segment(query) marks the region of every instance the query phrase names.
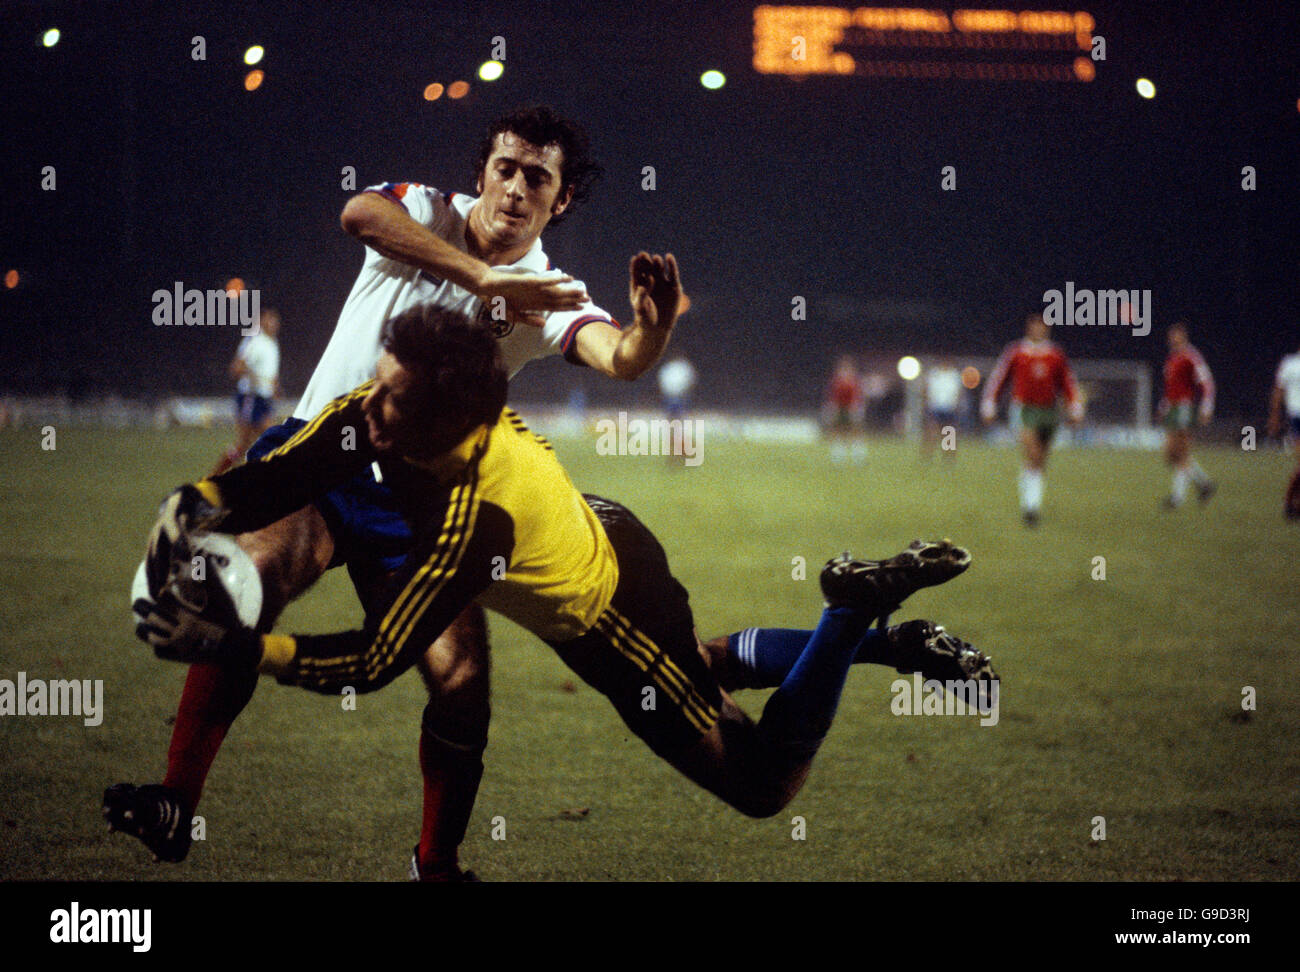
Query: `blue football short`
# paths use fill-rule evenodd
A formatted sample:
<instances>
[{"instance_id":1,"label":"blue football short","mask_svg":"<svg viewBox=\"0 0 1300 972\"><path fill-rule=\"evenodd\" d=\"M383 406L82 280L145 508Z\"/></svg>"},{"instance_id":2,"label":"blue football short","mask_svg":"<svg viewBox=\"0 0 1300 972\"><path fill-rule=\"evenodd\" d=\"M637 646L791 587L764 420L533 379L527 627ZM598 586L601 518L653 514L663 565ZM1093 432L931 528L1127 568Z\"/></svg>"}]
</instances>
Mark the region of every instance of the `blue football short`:
<instances>
[{"instance_id":1,"label":"blue football short","mask_svg":"<svg viewBox=\"0 0 1300 972\"><path fill-rule=\"evenodd\" d=\"M240 393L235 396L236 412L239 422L245 425L256 426L272 412L272 402L268 398L250 393Z\"/></svg>"},{"instance_id":2,"label":"blue football short","mask_svg":"<svg viewBox=\"0 0 1300 972\"><path fill-rule=\"evenodd\" d=\"M391 491L375 479L372 468L314 501L330 529L336 547L330 567L346 564L355 569L393 571L403 563L412 543L412 535L406 521L398 511ZM253 462L282 445L307 423L303 419L291 418L266 430L248 451L247 459Z\"/></svg>"}]
</instances>

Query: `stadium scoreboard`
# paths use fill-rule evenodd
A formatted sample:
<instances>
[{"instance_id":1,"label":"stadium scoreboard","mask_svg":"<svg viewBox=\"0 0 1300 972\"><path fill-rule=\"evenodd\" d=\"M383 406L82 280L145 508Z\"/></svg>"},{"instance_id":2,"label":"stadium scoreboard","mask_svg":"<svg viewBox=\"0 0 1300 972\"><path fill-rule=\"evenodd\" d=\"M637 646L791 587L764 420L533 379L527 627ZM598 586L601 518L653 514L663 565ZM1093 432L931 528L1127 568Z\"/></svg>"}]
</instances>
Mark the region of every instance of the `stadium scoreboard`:
<instances>
[{"instance_id":1,"label":"stadium scoreboard","mask_svg":"<svg viewBox=\"0 0 1300 972\"><path fill-rule=\"evenodd\" d=\"M1095 19L1087 12L898 8L760 5L754 9L753 67L758 73L793 76L828 75L898 78L1090 82L1095 77L1094 48Z\"/></svg>"}]
</instances>

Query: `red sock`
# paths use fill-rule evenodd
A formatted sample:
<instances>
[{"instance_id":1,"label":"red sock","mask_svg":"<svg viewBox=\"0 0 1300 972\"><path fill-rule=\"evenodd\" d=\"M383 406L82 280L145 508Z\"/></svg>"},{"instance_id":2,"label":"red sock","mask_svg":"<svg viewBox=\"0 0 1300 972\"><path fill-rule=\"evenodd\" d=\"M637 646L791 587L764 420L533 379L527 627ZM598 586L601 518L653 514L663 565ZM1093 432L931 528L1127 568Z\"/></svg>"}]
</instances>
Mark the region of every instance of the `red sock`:
<instances>
[{"instance_id":1,"label":"red sock","mask_svg":"<svg viewBox=\"0 0 1300 972\"><path fill-rule=\"evenodd\" d=\"M244 672L217 665L196 663L190 667L179 704L168 753L168 767L164 784L178 790L192 812L197 806L208 772L230 726L251 698L257 682L257 672L252 669Z\"/></svg>"},{"instance_id":2,"label":"red sock","mask_svg":"<svg viewBox=\"0 0 1300 972\"><path fill-rule=\"evenodd\" d=\"M458 849L464 838L483 771L482 756L486 743L465 745L451 742L433 733L426 724L422 726L419 751L423 782L423 820L418 852L421 873L426 879L453 876L459 873Z\"/></svg>"}]
</instances>

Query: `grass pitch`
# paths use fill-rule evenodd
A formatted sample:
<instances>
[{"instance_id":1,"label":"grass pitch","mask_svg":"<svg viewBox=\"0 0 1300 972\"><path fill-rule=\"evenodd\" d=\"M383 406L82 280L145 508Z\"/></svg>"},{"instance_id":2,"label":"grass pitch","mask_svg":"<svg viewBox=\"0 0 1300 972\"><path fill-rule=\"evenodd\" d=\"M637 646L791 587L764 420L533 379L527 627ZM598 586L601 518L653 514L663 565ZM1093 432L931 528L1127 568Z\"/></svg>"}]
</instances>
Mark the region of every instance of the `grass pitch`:
<instances>
[{"instance_id":1,"label":"grass pitch","mask_svg":"<svg viewBox=\"0 0 1300 972\"><path fill-rule=\"evenodd\" d=\"M1103 450L1058 452L1050 464L1043 526L1027 532L1015 515L1016 452L962 442L955 461L921 461L912 445L873 439L865 465L830 465L825 448L708 443L701 466L684 470L656 457L598 457L591 437L555 443L578 487L625 502L658 534L691 598L704 637L754 625L812 627L821 608L816 575L825 558L847 548L862 556L889 556L916 536L949 536L973 550L973 567L950 585L917 594L895 618L932 617L991 654L1004 680L999 725L980 727L978 717L906 717L890 714L892 670L855 665L831 733L800 796L775 819L750 821L679 776L627 733L607 702L574 678L544 644L493 616L493 720L484 779L461 858L487 880L615 879L646 880L1294 880L1300 877L1300 711L1296 635L1300 628L1300 529L1279 514L1291 460L1275 451L1200 450L1200 459L1222 487L1210 506L1160 513L1168 475L1156 454ZM137 841L105 833L98 802L106 784L160 780L184 667L158 661L132 634L126 592L158 499L209 466L228 439L223 431L111 431L65 428L48 452L35 428L0 432L6 491L0 511L0 677L103 679L104 722L87 728L78 717L0 717L0 879L400 880L418 833L421 784L415 755L424 690L413 672L346 712L337 700L263 682L217 758L201 808L205 833L182 865L153 865ZM286 614L284 627L315 632L354 626L361 620L344 572L336 571ZM756 717L767 693L746 692L737 698ZM1254 712L1241 707L1245 688L1258 698ZM1092 840L1100 816L1106 839Z\"/></svg>"}]
</instances>

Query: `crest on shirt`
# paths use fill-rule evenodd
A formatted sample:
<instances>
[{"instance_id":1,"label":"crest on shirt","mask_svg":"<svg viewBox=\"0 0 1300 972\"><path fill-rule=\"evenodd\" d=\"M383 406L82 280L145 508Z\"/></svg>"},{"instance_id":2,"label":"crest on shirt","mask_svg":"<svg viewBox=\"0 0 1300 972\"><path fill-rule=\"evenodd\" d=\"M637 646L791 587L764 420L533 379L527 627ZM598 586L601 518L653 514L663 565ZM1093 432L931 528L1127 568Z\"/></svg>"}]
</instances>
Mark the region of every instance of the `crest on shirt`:
<instances>
[{"instance_id":1,"label":"crest on shirt","mask_svg":"<svg viewBox=\"0 0 1300 972\"><path fill-rule=\"evenodd\" d=\"M489 328L494 336L499 339L509 335L514 329L515 323L507 319L498 319L494 317L488 304L481 302L476 318L477 322Z\"/></svg>"}]
</instances>

